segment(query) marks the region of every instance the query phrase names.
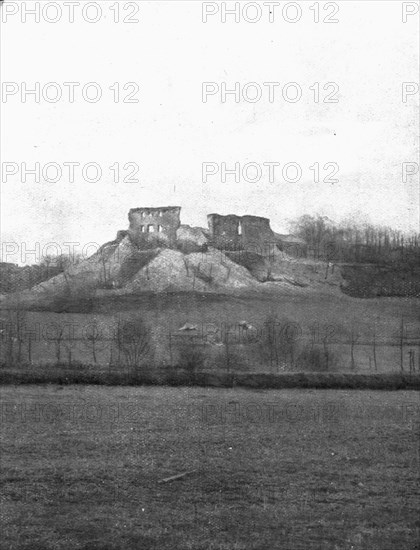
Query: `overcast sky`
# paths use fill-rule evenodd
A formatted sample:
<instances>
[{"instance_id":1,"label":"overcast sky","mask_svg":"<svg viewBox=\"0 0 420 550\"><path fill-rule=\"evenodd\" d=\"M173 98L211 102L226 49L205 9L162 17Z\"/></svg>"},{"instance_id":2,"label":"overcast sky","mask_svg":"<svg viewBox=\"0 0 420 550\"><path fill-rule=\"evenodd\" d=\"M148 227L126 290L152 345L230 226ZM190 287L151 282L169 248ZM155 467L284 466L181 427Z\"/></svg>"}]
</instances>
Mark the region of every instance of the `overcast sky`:
<instances>
[{"instance_id":1,"label":"overcast sky","mask_svg":"<svg viewBox=\"0 0 420 550\"><path fill-rule=\"evenodd\" d=\"M232 15L223 24L220 11L202 22L202 2L177 0L138 2L139 12L134 14L135 3L120 2L120 18L139 19L139 23L116 23L114 2L98 1L103 15L96 24L83 20L81 6L75 8L73 24L65 10L57 23L34 22L31 15L22 23L21 2L1 25L1 81L17 83L18 92L2 98L2 162L16 162L19 172L2 178L1 223L2 242L26 243L27 248L51 242L103 243L114 238L118 229L127 229L129 208L144 206L181 205L183 223L204 226L209 212L262 215L270 218L273 230L286 232L288 220L305 213L321 213L337 221L357 211L359 218L408 230L419 230L419 174L402 179L402 162L418 163L418 92L402 100L402 82L418 82L419 15L410 16L402 23L402 1L338 1L339 12L319 1L320 23L314 23L313 2L301 2L301 19L294 24L284 20L281 2L271 15L261 1L262 18L257 23L246 22L257 14L252 5L236 24ZM260 101L235 101L231 94L222 104L220 91L202 101L202 82L217 83L214 88L256 82L263 92ZM253 168L238 183L232 175L222 182L220 172L202 181L202 162L232 169L235 164L259 163L263 169L259 181L253 181ZM21 97L22 83L33 89L36 83L57 82L64 95L56 104L28 95L24 104ZM59 163L64 173L56 183L29 174L23 183L20 163L32 168L36 164ZM75 168L73 183L63 163L99 163L103 174L97 183L84 180L80 166ZM97 82L103 97L94 104L83 99L81 89L87 82ZM285 181L281 169L290 162L300 164L302 173L298 182ZM299 85L288 90L292 99L297 88L303 95L295 104L282 98L282 87L292 81ZM137 82L136 103L124 103L120 100L135 88L123 89L125 82ZM326 163L338 164L337 182L323 181L328 174L323 168ZM138 164L138 182L121 181L130 175L125 163ZM79 82L73 103L69 103L67 82ZM271 182L266 162L278 162ZM275 82L273 103L264 82ZM117 163L120 167L119 182L114 182L114 172L109 168ZM314 83L320 83L320 102L314 102ZM314 181L314 163L320 163L320 182ZM114 102L115 89L108 88L119 82L120 102ZM2 260L23 263L17 254L7 257ZM247 97L253 99L257 87L249 87ZM297 18L293 7L285 15L291 19ZM322 102L328 93L337 103ZM338 19L339 23L322 23L325 18ZM87 17L95 18L94 6ZM53 7L46 17L55 17ZM55 87L47 91L53 99ZM322 90L325 83L336 83ZM288 179L295 177L290 169Z\"/></svg>"}]
</instances>

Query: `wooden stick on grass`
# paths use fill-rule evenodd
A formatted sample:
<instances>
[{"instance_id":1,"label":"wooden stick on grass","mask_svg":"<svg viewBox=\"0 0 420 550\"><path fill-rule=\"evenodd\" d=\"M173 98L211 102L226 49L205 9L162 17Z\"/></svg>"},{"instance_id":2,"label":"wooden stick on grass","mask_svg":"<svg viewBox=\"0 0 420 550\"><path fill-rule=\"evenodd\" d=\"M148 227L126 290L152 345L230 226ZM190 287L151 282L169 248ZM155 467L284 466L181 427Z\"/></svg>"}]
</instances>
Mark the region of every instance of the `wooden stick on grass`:
<instances>
[{"instance_id":1,"label":"wooden stick on grass","mask_svg":"<svg viewBox=\"0 0 420 550\"><path fill-rule=\"evenodd\" d=\"M186 476L196 472L198 470L192 470L190 471L186 471L182 473L162 479L158 481L159 484L174 481L185 477Z\"/></svg>"}]
</instances>

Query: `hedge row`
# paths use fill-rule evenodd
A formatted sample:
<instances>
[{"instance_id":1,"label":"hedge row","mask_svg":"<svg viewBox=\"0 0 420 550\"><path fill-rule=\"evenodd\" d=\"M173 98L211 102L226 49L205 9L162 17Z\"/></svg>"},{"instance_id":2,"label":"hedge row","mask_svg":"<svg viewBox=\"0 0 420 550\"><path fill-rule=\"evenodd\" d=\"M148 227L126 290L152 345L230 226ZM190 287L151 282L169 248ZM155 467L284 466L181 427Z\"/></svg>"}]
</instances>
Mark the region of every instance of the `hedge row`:
<instances>
[{"instance_id":1,"label":"hedge row","mask_svg":"<svg viewBox=\"0 0 420 550\"><path fill-rule=\"evenodd\" d=\"M238 387L261 389L305 388L326 389L415 390L420 390L420 374L393 373L379 374L331 373L312 373L304 372L275 374L263 373L237 373L233 374L204 372L192 373L178 368L154 369L145 369L136 372L108 371L100 371L87 367L70 368L66 366L47 366L43 367L12 369L5 367L0 368L0 384L6 385L37 384L50 384L71 385L76 384L118 386L153 385L184 386L221 387L227 388Z\"/></svg>"}]
</instances>

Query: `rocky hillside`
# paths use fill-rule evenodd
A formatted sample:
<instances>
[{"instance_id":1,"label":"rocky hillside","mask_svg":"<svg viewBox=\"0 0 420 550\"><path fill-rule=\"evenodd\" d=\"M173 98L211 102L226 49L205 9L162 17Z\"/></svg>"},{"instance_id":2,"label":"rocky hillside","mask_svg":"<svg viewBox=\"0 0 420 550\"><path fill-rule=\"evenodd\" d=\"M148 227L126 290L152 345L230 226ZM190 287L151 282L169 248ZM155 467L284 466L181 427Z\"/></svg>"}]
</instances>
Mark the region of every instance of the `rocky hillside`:
<instances>
[{"instance_id":1,"label":"rocky hillside","mask_svg":"<svg viewBox=\"0 0 420 550\"><path fill-rule=\"evenodd\" d=\"M222 251L207 245L205 230L181 226L175 248L151 245L140 247L133 243L128 233L124 231L119 232L116 240L105 244L92 256L28 290L1 297L3 307L18 302L27 307L87 300L102 296L117 296L149 292L178 292L226 293L249 289L258 291L272 287L298 291L316 288L325 289L338 289L342 282L339 270L322 262L304 261L289 257L279 250L273 251L269 257L238 251Z\"/></svg>"}]
</instances>

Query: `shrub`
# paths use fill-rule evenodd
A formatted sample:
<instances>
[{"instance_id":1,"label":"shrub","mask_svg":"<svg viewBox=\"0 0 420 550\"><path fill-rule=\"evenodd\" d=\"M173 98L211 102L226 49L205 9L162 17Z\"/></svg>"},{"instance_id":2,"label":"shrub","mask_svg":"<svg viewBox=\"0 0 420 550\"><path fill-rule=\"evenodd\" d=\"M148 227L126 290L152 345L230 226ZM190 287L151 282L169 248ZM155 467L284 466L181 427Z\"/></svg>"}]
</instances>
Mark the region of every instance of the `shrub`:
<instances>
[{"instance_id":1,"label":"shrub","mask_svg":"<svg viewBox=\"0 0 420 550\"><path fill-rule=\"evenodd\" d=\"M232 344L227 344L227 346L225 342L224 348L219 348L216 358L216 365L217 369L222 369L222 371L226 371L227 373L241 371L245 371L249 370L249 365L247 361L246 352L240 349L235 348Z\"/></svg>"},{"instance_id":2,"label":"shrub","mask_svg":"<svg viewBox=\"0 0 420 550\"><path fill-rule=\"evenodd\" d=\"M152 354L151 337L150 329L141 318L129 320L121 320L119 317L114 337L115 342L118 352L119 358L122 357L127 367L134 369L138 368L146 359L150 359Z\"/></svg>"},{"instance_id":3,"label":"shrub","mask_svg":"<svg viewBox=\"0 0 420 550\"><path fill-rule=\"evenodd\" d=\"M179 366L187 371L191 374L194 374L198 370L203 368L205 363L205 354L202 346L195 344L191 342L184 342L180 344L178 352L178 362Z\"/></svg>"},{"instance_id":4,"label":"shrub","mask_svg":"<svg viewBox=\"0 0 420 550\"><path fill-rule=\"evenodd\" d=\"M305 347L298 357L296 364L297 368L301 370L309 370L319 372L323 372L328 371L335 367L336 363L336 359L333 353L328 348L326 345L322 346L310 344Z\"/></svg>"}]
</instances>

